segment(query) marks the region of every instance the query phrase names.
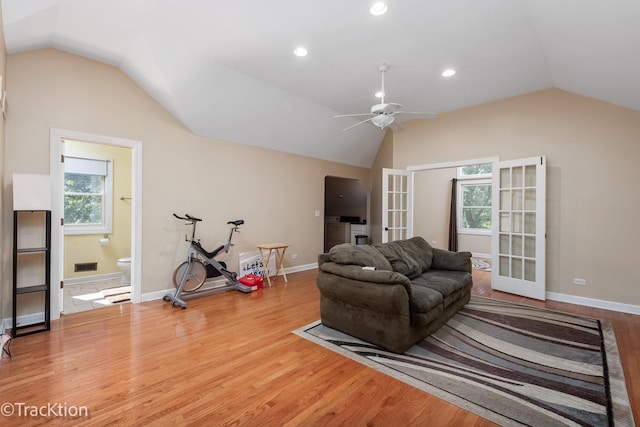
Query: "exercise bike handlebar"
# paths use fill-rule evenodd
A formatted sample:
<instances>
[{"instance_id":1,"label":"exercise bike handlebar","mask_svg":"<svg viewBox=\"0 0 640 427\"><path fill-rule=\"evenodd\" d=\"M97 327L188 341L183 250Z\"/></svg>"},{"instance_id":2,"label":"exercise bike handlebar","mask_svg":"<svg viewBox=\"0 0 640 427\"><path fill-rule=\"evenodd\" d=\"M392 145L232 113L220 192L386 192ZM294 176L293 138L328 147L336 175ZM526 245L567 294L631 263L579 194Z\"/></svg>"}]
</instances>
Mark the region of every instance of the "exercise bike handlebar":
<instances>
[{"instance_id":1,"label":"exercise bike handlebar","mask_svg":"<svg viewBox=\"0 0 640 427\"><path fill-rule=\"evenodd\" d=\"M185 217L182 217L174 213L173 212L173 216L179 219L184 220L195 222L199 222L203 220L202 219L194 217L188 214L185 214Z\"/></svg>"},{"instance_id":2,"label":"exercise bike handlebar","mask_svg":"<svg viewBox=\"0 0 640 427\"><path fill-rule=\"evenodd\" d=\"M200 222L203 220L202 219L195 217L192 216L188 214L185 214L185 217L182 217L174 213L173 212L173 216L178 219L194 222ZM241 220L228 221L227 224L231 224L237 227L243 224L244 224L244 220L239 219Z\"/></svg>"}]
</instances>

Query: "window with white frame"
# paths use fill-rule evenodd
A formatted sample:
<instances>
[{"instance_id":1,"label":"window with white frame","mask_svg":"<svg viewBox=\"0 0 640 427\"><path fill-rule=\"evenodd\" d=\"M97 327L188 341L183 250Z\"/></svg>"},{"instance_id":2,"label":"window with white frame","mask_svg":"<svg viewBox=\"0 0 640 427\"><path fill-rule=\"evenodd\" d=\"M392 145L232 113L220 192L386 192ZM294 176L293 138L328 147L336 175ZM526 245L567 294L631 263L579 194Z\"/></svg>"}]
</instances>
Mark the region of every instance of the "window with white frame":
<instances>
[{"instance_id":1,"label":"window with white frame","mask_svg":"<svg viewBox=\"0 0 640 427\"><path fill-rule=\"evenodd\" d=\"M112 202L113 198L112 191L113 184L112 163L111 159L97 158L86 158L70 156L65 156L64 193L64 224L65 234L99 234L112 232Z\"/></svg>"},{"instance_id":2,"label":"window with white frame","mask_svg":"<svg viewBox=\"0 0 640 427\"><path fill-rule=\"evenodd\" d=\"M458 231L461 233L474 234L491 234L492 222L492 164L482 164L478 165L467 166L458 168L457 195L458 193Z\"/></svg>"}]
</instances>

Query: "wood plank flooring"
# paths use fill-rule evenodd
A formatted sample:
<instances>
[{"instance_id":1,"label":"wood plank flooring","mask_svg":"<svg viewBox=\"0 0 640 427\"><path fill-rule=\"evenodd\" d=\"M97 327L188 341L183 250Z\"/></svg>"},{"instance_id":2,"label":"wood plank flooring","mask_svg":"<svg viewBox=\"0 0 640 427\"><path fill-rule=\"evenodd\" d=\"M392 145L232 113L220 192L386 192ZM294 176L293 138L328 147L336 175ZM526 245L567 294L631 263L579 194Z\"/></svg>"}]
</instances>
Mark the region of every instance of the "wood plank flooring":
<instances>
[{"instance_id":1,"label":"wood plank flooring","mask_svg":"<svg viewBox=\"0 0 640 427\"><path fill-rule=\"evenodd\" d=\"M4 357L0 363L0 403L22 404L37 407L51 404L87 408L89 417L0 416L0 425L185 425L314 426L323 425L411 426L490 426L490 422L294 335L291 331L319 319L319 293L315 285L316 270L290 274L288 285L279 277L273 287L249 294L233 291L189 300L187 310L176 309L161 301L120 305L66 316L53 323L51 332L16 338L11 345L13 358ZM490 290L489 273L474 272L474 294L611 320L614 325L636 421L640 419L640 317L556 302L538 302Z\"/></svg>"}]
</instances>

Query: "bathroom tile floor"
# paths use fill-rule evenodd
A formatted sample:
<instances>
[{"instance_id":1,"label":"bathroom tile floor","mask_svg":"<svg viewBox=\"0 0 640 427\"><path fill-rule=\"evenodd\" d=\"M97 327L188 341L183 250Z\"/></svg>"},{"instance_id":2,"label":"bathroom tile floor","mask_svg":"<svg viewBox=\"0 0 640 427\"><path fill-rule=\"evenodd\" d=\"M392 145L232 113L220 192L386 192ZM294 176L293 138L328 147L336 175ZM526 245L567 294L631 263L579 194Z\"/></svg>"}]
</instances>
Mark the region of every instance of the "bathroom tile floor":
<instances>
[{"instance_id":1,"label":"bathroom tile floor","mask_svg":"<svg viewBox=\"0 0 640 427\"><path fill-rule=\"evenodd\" d=\"M100 292L106 289L119 288L123 286L120 278L109 279L75 284L65 284L63 289L64 295L64 301L63 314L68 314L100 308L103 308L115 304L131 303L128 301L113 304Z\"/></svg>"}]
</instances>

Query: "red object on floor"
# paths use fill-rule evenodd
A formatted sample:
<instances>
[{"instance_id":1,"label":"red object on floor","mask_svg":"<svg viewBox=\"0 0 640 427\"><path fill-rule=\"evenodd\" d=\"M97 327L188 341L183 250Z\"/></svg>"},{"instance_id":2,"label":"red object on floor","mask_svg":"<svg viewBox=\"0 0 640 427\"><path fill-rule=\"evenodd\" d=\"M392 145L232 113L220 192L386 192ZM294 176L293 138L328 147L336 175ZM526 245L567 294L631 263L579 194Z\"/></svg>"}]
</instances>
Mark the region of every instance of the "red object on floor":
<instances>
[{"instance_id":1,"label":"red object on floor","mask_svg":"<svg viewBox=\"0 0 640 427\"><path fill-rule=\"evenodd\" d=\"M248 274L238 279L239 282L251 288L251 291L254 291L263 289L263 277L253 274Z\"/></svg>"}]
</instances>

